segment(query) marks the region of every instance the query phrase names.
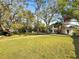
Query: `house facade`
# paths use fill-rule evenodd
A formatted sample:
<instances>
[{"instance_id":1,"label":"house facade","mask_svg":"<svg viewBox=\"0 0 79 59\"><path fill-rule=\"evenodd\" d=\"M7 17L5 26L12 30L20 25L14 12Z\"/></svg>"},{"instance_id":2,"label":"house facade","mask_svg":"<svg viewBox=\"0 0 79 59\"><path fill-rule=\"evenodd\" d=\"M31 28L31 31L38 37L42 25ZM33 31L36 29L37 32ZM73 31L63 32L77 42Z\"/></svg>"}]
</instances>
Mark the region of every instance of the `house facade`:
<instances>
[{"instance_id":1,"label":"house facade","mask_svg":"<svg viewBox=\"0 0 79 59\"><path fill-rule=\"evenodd\" d=\"M51 27L50 27L52 31L52 33L56 33L63 34L73 35L74 31L75 26L76 27L79 27L79 24L77 20L75 19L70 19L70 21L68 21L61 23L57 24L57 23L51 25Z\"/></svg>"}]
</instances>

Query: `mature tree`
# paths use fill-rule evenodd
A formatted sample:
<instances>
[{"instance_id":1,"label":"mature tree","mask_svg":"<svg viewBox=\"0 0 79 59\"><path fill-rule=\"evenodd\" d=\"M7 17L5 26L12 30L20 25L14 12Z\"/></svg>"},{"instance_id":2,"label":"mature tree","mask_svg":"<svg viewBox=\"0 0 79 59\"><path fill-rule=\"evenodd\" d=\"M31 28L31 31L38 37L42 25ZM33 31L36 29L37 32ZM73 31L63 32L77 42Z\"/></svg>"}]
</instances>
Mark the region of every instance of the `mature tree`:
<instances>
[{"instance_id":1,"label":"mature tree","mask_svg":"<svg viewBox=\"0 0 79 59\"><path fill-rule=\"evenodd\" d=\"M21 21L27 28L28 30L29 28L32 24L34 21L34 15L30 12L32 11L24 10L22 12L18 13L17 17L18 15L19 19L21 16Z\"/></svg>"},{"instance_id":2,"label":"mature tree","mask_svg":"<svg viewBox=\"0 0 79 59\"><path fill-rule=\"evenodd\" d=\"M11 26L11 24L14 20L16 22L17 21L16 16L18 13L25 9L24 5L25 6L26 6L25 2L26 4L25 0L0 0L0 21L1 23L0 24L5 26L6 28L3 27L2 28L6 29L7 28ZM9 26L9 25L10 25L10 26Z\"/></svg>"},{"instance_id":3,"label":"mature tree","mask_svg":"<svg viewBox=\"0 0 79 59\"><path fill-rule=\"evenodd\" d=\"M79 21L79 0L77 0L73 2L72 1L73 10L72 14L73 12L73 17L77 18Z\"/></svg>"},{"instance_id":4,"label":"mature tree","mask_svg":"<svg viewBox=\"0 0 79 59\"><path fill-rule=\"evenodd\" d=\"M39 12L42 8L43 4L44 6L46 2L46 0L34 0L35 4L36 2L35 13L37 24L37 32L39 32L39 13L41 12Z\"/></svg>"},{"instance_id":5,"label":"mature tree","mask_svg":"<svg viewBox=\"0 0 79 59\"><path fill-rule=\"evenodd\" d=\"M79 19L78 15L79 17L79 0L57 0L58 7L62 14L63 15L65 15L70 18L75 18Z\"/></svg>"},{"instance_id":6,"label":"mature tree","mask_svg":"<svg viewBox=\"0 0 79 59\"><path fill-rule=\"evenodd\" d=\"M11 12L9 8L6 4L2 4L1 2L0 7L0 23L1 25L5 24L5 22L9 19L10 15L10 11Z\"/></svg>"},{"instance_id":7,"label":"mature tree","mask_svg":"<svg viewBox=\"0 0 79 59\"><path fill-rule=\"evenodd\" d=\"M45 31L49 32L49 25L55 12L57 11L56 8L56 1L52 0L53 1L49 0L46 0L46 2L44 2L38 13L39 16L38 19L45 22L47 30ZM53 5L53 3L54 3L54 4Z\"/></svg>"}]
</instances>

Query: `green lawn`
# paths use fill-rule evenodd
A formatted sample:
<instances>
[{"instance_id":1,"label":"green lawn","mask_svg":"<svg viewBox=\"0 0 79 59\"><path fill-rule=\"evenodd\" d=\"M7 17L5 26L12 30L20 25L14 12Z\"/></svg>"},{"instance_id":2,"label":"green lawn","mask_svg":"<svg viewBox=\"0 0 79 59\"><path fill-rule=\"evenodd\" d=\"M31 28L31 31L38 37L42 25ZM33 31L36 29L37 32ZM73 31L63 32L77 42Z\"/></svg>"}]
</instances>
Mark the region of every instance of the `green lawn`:
<instances>
[{"instance_id":1,"label":"green lawn","mask_svg":"<svg viewBox=\"0 0 79 59\"><path fill-rule=\"evenodd\" d=\"M0 59L76 59L75 48L73 43L73 39L69 36L61 35L35 35L37 36L33 35L29 36L21 35L14 35L16 36L6 37L0 37Z\"/></svg>"}]
</instances>

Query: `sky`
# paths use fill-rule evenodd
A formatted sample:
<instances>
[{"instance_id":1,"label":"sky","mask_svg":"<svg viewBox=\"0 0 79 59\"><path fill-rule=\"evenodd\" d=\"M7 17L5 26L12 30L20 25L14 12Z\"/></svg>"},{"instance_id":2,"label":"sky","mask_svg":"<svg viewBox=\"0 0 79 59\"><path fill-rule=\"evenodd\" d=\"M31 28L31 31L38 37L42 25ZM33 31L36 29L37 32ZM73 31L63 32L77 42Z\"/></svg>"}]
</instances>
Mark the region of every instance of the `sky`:
<instances>
[{"instance_id":1,"label":"sky","mask_svg":"<svg viewBox=\"0 0 79 59\"><path fill-rule=\"evenodd\" d=\"M29 5L27 5L29 6L25 8L28 10L29 10L34 13L35 12L36 2L35 4L34 0L26 0L26 3L27 1ZM54 5L56 1L57 0L48 0L52 2L49 3L53 6L54 6ZM47 1L47 0L46 0L46 1Z\"/></svg>"},{"instance_id":2,"label":"sky","mask_svg":"<svg viewBox=\"0 0 79 59\"><path fill-rule=\"evenodd\" d=\"M29 3L28 7L25 8L27 9L34 13L35 11L36 4L35 4L34 0L27 0L25 1ZM54 6L54 5L56 1L57 0L48 0L51 1L50 4ZM71 1L76 1L74 0L68 0ZM69 9L71 7L70 5ZM46 0L46 1L47 1L47 0Z\"/></svg>"},{"instance_id":3,"label":"sky","mask_svg":"<svg viewBox=\"0 0 79 59\"><path fill-rule=\"evenodd\" d=\"M34 13L35 11L36 4L35 3L33 0L28 0L25 2L28 2L28 7L27 5L26 9L29 10Z\"/></svg>"}]
</instances>

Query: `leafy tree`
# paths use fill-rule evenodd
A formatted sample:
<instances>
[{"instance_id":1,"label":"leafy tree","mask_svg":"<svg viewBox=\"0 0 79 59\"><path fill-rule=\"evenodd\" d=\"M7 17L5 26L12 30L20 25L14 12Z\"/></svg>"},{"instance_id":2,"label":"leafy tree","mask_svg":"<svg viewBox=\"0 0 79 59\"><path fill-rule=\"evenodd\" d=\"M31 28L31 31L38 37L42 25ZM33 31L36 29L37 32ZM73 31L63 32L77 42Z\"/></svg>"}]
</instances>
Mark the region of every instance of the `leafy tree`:
<instances>
[{"instance_id":1,"label":"leafy tree","mask_svg":"<svg viewBox=\"0 0 79 59\"><path fill-rule=\"evenodd\" d=\"M50 0L47 0L49 1L43 4L45 5L42 5L41 9L38 13L39 17L40 20L41 18L41 21L44 21L46 25L47 30L46 28L47 34L49 31L49 25L51 21L53 16L56 11L55 12L56 9L54 5L52 5ZM53 0L52 0L52 4L53 2Z\"/></svg>"},{"instance_id":2,"label":"leafy tree","mask_svg":"<svg viewBox=\"0 0 79 59\"><path fill-rule=\"evenodd\" d=\"M72 3L73 9L73 17L77 18L79 21L79 0L77 0Z\"/></svg>"},{"instance_id":3,"label":"leafy tree","mask_svg":"<svg viewBox=\"0 0 79 59\"><path fill-rule=\"evenodd\" d=\"M39 13L41 12L39 12L44 4L46 3L45 0L34 0L35 4L36 2L35 12L37 24L37 32L39 32L39 26L38 28L39 24Z\"/></svg>"},{"instance_id":4,"label":"leafy tree","mask_svg":"<svg viewBox=\"0 0 79 59\"><path fill-rule=\"evenodd\" d=\"M5 24L9 18L10 16L10 12L11 12L9 8L8 8L6 4L0 4L0 24L1 26Z\"/></svg>"},{"instance_id":5,"label":"leafy tree","mask_svg":"<svg viewBox=\"0 0 79 59\"><path fill-rule=\"evenodd\" d=\"M34 21L34 15L30 12L32 11L24 10L22 12L17 14L18 17L21 17L21 21L23 21L23 23L25 26L25 28L26 26L28 30L31 26L31 25ZM22 20L22 18L23 18L23 19Z\"/></svg>"},{"instance_id":6,"label":"leafy tree","mask_svg":"<svg viewBox=\"0 0 79 59\"><path fill-rule=\"evenodd\" d=\"M46 30L46 25L40 21L39 22L39 29L41 32L45 32Z\"/></svg>"},{"instance_id":7,"label":"leafy tree","mask_svg":"<svg viewBox=\"0 0 79 59\"><path fill-rule=\"evenodd\" d=\"M0 0L0 24L1 24L2 28L6 29L7 27L6 26L8 26L10 28L12 24L12 22L14 22L14 21L17 22L16 15L24 9L24 6L25 4L24 3L26 3L25 0ZM20 5L22 3L23 5ZM5 25L5 24L7 24ZM15 27L17 27L15 26ZM16 24L17 25L17 24ZM10 26L9 25L10 25ZM6 27L6 28L5 28Z\"/></svg>"},{"instance_id":8,"label":"leafy tree","mask_svg":"<svg viewBox=\"0 0 79 59\"><path fill-rule=\"evenodd\" d=\"M79 12L78 14L79 10L78 12L79 8L78 5L79 7L79 0L71 0L73 1L69 0L57 0L58 6L60 7L58 7L62 14L62 15L66 15L65 14L70 16L71 18L75 18L79 19L78 16Z\"/></svg>"},{"instance_id":9,"label":"leafy tree","mask_svg":"<svg viewBox=\"0 0 79 59\"><path fill-rule=\"evenodd\" d=\"M73 12L73 16L79 20L79 10L74 10Z\"/></svg>"}]
</instances>

